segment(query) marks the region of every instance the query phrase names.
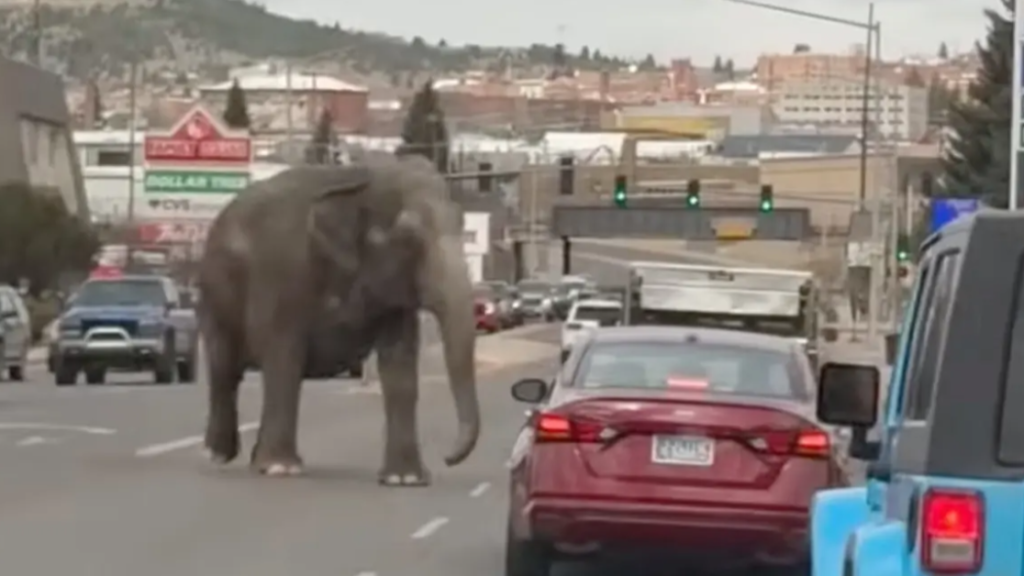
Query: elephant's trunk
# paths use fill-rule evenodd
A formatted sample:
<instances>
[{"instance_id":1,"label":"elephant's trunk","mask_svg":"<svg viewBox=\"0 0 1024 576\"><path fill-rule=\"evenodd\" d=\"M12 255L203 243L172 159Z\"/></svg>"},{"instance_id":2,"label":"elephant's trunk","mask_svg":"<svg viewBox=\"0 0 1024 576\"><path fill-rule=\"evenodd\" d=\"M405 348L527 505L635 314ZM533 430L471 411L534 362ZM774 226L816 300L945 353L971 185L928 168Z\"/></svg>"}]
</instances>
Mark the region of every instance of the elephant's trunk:
<instances>
[{"instance_id":1,"label":"elephant's trunk","mask_svg":"<svg viewBox=\"0 0 1024 576\"><path fill-rule=\"evenodd\" d=\"M425 283L427 297L426 306L437 318L451 390L458 420L458 433L454 448L444 460L450 466L461 463L471 454L477 443L480 430L480 410L476 387L475 356L476 325L473 309L473 295L463 251L459 238L441 238L439 250L429 258Z\"/></svg>"}]
</instances>

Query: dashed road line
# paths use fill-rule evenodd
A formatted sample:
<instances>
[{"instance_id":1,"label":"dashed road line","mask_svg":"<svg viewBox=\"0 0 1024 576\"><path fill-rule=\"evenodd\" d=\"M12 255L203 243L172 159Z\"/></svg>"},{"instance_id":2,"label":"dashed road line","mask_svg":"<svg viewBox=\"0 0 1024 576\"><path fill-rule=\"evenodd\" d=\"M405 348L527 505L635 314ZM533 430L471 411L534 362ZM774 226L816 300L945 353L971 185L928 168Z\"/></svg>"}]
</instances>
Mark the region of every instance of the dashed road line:
<instances>
[{"instance_id":1,"label":"dashed road line","mask_svg":"<svg viewBox=\"0 0 1024 576\"><path fill-rule=\"evenodd\" d=\"M167 453L184 449L200 445L205 438L201 435L196 435L151 445L136 449L135 456L144 458L159 456ZM239 426L238 431L242 433L258 429L260 423L256 422L248 422Z\"/></svg>"},{"instance_id":2,"label":"dashed road line","mask_svg":"<svg viewBox=\"0 0 1024 576\"><path fill-rule=\"evenodd\" d=\"M423 525L410 535L410 539L419 540L428 538L449 522L449 518L445 517L436 517Z\"/></svg>"},{"instance_id":3,"label":"dashed road line","mask_svg":"<svg viewBox=\"0 0 1024 576\"><path fill-rule=\"evenodd\" d=\"M482 482L473 489L468 495L472 498L477 498L483 495L491 486L490 482Z\"/></svg>"}]
</instances>

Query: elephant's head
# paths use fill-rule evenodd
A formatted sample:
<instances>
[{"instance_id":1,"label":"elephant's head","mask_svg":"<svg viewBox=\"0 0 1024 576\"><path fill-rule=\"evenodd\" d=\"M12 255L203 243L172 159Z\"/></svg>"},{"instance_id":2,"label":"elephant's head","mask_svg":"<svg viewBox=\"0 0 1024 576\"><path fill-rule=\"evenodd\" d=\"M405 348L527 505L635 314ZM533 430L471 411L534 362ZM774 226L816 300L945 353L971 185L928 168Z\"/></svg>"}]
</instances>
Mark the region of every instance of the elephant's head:
<instances>
[{"instance_id":1,"label":"elephant's head","mask_svg":"<svg viewBox=\"0 0 1024 576\"><path fill-rule=\"evenodd\" d=\"M342 237L351 247L351 252L342 249L336 265L348 270L355 278L352 288L368 308L403 308L429 310L437 319L460 429L455 447L445 460L450 466L463 461L475 447L480 432L480 414L475 375L475 320L472 307L472 289L462 244L461 227L455 207L447 199L447 184L430 163L413 158L369 157L364 160L369 170L368 180L353 194L344 195L341 202L326 201L313 212L336 223L332 228L346 230ZM339 210L348 211L338 217L333 214Z\"/></svg>"}]
</instances>

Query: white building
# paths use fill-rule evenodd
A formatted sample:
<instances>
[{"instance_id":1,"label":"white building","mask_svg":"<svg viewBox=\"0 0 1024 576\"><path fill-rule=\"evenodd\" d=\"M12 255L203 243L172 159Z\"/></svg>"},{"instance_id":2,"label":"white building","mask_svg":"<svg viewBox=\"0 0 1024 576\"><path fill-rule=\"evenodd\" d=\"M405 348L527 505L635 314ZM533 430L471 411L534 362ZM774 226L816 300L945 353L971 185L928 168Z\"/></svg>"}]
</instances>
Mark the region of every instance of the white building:
<instances>
[{"instance_id":1,"label":"white building","mask_svg":"<svg viewBox=\"0 0 1024 576\"><path fill-rule=\"evenodd\" d=\"M796 124L816 124L826 126L861 126L863 111L863 84L855 81L822 78L787 82L778 87L773 108L779 123ZM928 88L894 84L888 84L881 87L880 122L876 105L876 92L872 90L868 107L869 119L872 125L878 124L880 132L889 138L916 141L926 133L928 120Z\"/></svg>"}]
</instances>

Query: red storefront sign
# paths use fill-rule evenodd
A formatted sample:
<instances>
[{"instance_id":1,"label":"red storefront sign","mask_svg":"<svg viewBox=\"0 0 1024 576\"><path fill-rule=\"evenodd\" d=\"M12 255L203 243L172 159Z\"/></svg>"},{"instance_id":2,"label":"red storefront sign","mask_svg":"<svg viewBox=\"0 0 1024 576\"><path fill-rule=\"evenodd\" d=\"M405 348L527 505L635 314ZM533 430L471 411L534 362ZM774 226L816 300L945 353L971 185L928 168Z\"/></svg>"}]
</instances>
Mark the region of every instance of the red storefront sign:
<instances>
[{"instance_id":1,"label":"red storefront sign","mask_svg":"<svg viewBox=\"0 0 1024 576\"><path fill-rule=\"evenodd\" d=\"M248 165L251 161L252 148L249 136L232 135L225 129L203 108L197 106L183 118L167 136L146 136L144 145L145 163L163 163L168 162L198 164L229 164Z\"/></svg>"},{"instance_id":2,"label":"red storefront sign","mask_svg":"<svg viewBox=\"0 0 1024 576\"><path fill-rule=\"evenodd\" d=\"M155 222L138 225L138 239L141 243L156 244L190 244L204 242L209 229L209 223L201 222Z\"/></svg>"}]
</instances>

